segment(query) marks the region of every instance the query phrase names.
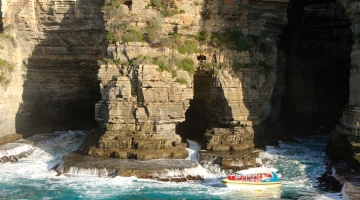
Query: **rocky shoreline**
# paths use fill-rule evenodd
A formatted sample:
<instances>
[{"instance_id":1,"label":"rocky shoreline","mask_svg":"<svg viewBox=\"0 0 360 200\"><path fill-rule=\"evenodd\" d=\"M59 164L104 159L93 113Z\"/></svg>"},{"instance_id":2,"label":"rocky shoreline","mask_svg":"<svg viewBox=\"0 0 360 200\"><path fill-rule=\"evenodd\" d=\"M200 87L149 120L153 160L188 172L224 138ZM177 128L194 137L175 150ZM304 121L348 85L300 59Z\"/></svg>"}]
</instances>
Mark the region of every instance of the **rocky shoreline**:
<instances>
[{"instance_id":1,"label":"rocky shoreline","mask_svg":"<svg viewBox=\"0 0 360 200\"><path fill-rule=\"evenodd\" d=\"M103 177L113 177L117 176L128 177L134 176L138 178L152 179L162 181L169 181L180 182L190 180L202 180L202 177L191 171L195 169L199 166L195 161L182 159L157 159L145 161L142 161L130 159L102 158L83 155L76 152L73 152L64 156L60 164L55 167L58 175L63 174L68 176L77 175L87 175Z\"/></svg>"},{"instance_id":2,"label":"rocky shoreline","mask_svg":"<svg viewBox=\"0 0 360 200\"><path fill-rule=\"evenodd\" d=\"M52 133L48 134L40 134L24 139L20 139L23 138L15 134L10 137L4 138L0 138L0 163L13 162L15 162L22 158L26 157L31 154L33 150L38 144L49 141L49 140L54 139L60 135L61 134Z\"/></svg>"},{"instance_id":3,"label":"rocky shoreline","mask_svg":"<svg viewBox=\"0 0 360 200\"><path fill-rule=\"evenodd\" d=\"M360 195L359 190L360 192L360 173L353 170L350 167L347 163L342 162L338 162L336 163L332 163L333 171L333 176L343 185L342 190L342 194L345 200L346 199L355 200L360 199Z\"/></svg>"}]
</instances>

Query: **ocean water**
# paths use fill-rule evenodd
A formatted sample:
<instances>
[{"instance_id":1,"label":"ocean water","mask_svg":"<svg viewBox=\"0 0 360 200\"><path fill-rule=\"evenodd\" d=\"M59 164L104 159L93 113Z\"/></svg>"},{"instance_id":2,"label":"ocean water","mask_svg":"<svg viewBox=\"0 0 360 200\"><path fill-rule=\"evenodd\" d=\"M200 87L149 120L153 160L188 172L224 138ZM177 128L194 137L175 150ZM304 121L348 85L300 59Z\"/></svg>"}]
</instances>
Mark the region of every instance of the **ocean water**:
<instances>
[{"instance_id":1,"label":"ocean water","mask_svg":"<svg viewBox=\"0 0 360 200\"><path fill-rule=\"evenodd\" d=\"M62 156L77 149L85 136L82 131L69 131L65 132L58 132L59 136L49 141L38 144L30 155L15 163L0 164L0 199L342 199L341 193L332 193L321 191L317 186L317 180L326 170L325 164L327 160L324 151L328 137L324 136L316 136L305 139L299 139L300 144L280 143L279 147L268 146L266 152L260 155L264 165L276 168L281 175L281 187L270 189L237 189L229 188L219 181L227 175L217 167L205 168L198 166L195 170L204 177L204 181L196 181L177 183L140 179L133 177L126 177L104 178L88 175L57 176L56 172L51 169L60 162ZM197 161L198 157L196 153L199 148L196 143L190 141L189 159Z\"/></svg>"}]
</instances>

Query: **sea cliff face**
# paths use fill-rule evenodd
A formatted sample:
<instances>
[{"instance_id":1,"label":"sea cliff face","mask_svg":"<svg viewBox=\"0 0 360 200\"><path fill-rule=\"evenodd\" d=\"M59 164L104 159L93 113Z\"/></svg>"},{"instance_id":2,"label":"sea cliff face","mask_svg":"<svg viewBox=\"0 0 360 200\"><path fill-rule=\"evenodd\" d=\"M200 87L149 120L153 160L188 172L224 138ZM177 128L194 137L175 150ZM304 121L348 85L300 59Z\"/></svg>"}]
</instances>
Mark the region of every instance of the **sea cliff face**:
<instances>
[{"instance_id":1,"label":"sea cliff face","mask_svg":"<svg viewBox=\"0 0 360 200\"><path fill-rule=\"evenodd\" d=\"M328 152L338 158L345 158L357 165L358 109L359 94L358 86L358 11L356 2L340 1L329 4L310 5L306 1L264 0L193 0L160 1L152 0L68 0L64 1L46 0L6 0L1 2L0 69L0 137L15 133L28 136L34 133L73 129L98 128L90 132L80 150L84 154L103 157L130 158L145 160L156 158L186 158L186 139L195 140L211 154L201 156L211 158L233 152L234 158L245 164L245 156L237 152L245 151L277 141L279 134L303 127L311 127L308 122L315 121L321 123L331 115L331 124L338 119L337 113L343 106L343 96L349 97L349 105L345 110L329 144ZM349 79L349 86L331 80L337 80L337 74L343 80ZM349 67L350 74L348 79L345 73ZM341 155L336 153L343 150L347 152ZM255 164L257 159L251 159L251 163Z\"/></svg>"},{"instance_id":2,"label":"sea cliff face","mask_svg":"<svg viewBox=\"0 0 360 200\"><path fill-rule=\"evenodd\" d=\"M357 170L360 170L360 142L359 138L360 134L359 118L360 108L360 95L359 91L360 75L359 69L360 63L359 54L360 52L358 47L359 45L359 11L360 13L359 6L360 6L359 2L354 2L339 0L338 4L344 9L347 16L351 22L351 29L353 34L354 42L350 56L351 56L351 62L349 84L349 89L350 93L349 98L349 102L346 107L342 111L342 116L340 120L340 124L336 125L335 129L332 133L329 143L327 147L327 151L333 158L337 159L341 159L350 162L352 167Z\"/></svg>"},{"instance_id":3,"label":"sea cliff face","mask_svg":"<svg viewBox=\"0 0 360 200\"><path fill-rule=\"evenodd\" d=\"M96 76L98 68L96 61L102 54L102 45L101 40L104 27L100 8L104 1L86 1L72 0L66 1L38 0L20 1L2 1L1 11L2 15L2 24L4 31L4 35L2 53L2 59L7 60L15 66L13 71L6 75L9 81L7 85L2 84L1 91L2 95L0 112L2 113L1 128L1 136L17 132L26 135L36 132L46 132L50 131L81 128L79 126L90 127L95 125L93 108L94 104L100 97Z\"/></svg>"},{"instance_id":4,"label":"sea cliff face","mask_svg":"<svg viewBox=\"0 0 360 200\"><path fill-rule=\"evenodd\" d=\"M106 1L103 8L106 33L105 38L108 46L105 54L106 58L99 62L100 66L99 76L102 99L96 105L96 118L103 128L95 132L92 137L87 137L80 150L84 153L92 156L141 159L145 160L157 158L184 158L186 155L184 142L188 139L195 140L212 153L242 151L254 148L254 135L260 136L264 134L262 123L269 115L271 110L270 100L276 79L277 38L286 24L286 15L287 1L268 2L264 1L168 1L168 4L160 1Z\"/></svg>"}]
</instances>

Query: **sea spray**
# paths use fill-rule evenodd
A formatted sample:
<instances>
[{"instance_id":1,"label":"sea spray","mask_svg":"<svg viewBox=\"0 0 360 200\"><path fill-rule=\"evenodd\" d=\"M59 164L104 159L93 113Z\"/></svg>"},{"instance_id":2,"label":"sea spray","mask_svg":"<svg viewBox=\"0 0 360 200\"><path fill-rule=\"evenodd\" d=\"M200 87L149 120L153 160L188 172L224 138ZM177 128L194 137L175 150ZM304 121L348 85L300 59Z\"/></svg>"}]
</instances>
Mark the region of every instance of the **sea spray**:
<instances>
[{"instance_id":1,"label":"sea spray","mask_svg":"<svg viewBox=\"0 0 360 200\"><path fill-rule=\"evenodd\" d=\"M198 173L204 173L204 180L202 181L176 183L170 182L162 182L131 177L100 178L92 176L56 176L56 173L49 168L55 163L60 163L62 157L67 154L77 149L81 144L84 133L71 131L62 133L62 139L34 149L33 153L26 158L24 158L15 163L7 163L0 165L0 198L9 199L22 199L25 197L28 199L216 199L269 199L268 194L255 191L244 192L230 189L220 182L223 177L221 171L210 173L216 169L210 169L204 166L193 168ZM323 141L316 138L310 138L299 144L281 145L278 147L268 147L268 151L263 155L269 160L268 164L273 167L278 169L282 176L281 196L280 199L314 199L318 200L327 199L342 199L341 193L330 193L322 191L312 185L313 181L322 174L312 175L321 171L316 168L322 165L321 159L317 162L312 162L313 156L315 161L320 157L324 156L322 147L326 145ZM305 154L301 157L301 151L306 150L314 152ZM311 143L320 143L323 146L312 145L314 148L310 148ZM293 155L295 151L299 155ZM312 169L315 169L313 174Z\"/></svg>"},{"instance_id":2,"label":"sea spray","mask_svg":"<svg viewBox=\"0 0 360 200\"><path fill-rule=\"evenodd\" d=\"M213 162L202 162L200 166L200 164L192 171L197 173L204 178L212 178L222 176L226 176L225 172L221 168L218 164L213 164ZM186 149L189 154L188 159L192 160L198 163L200 162L198 153L201 148L201 146L197 143L194 141L188 139L187 141L189 145L189 148Z\"/></svg>"},{"instance_id":3,"label":"sea spray","mask_svg":"<svg viewBox=\"0 0 360 200\"><path fill-rule=\"evenodd\" d=\"M10 143L0 146L0 163L9 162L14 162L29 155L33 152L35 148L42 148L50 145L57 142L59 140L61 140L62 136L72 134L74 133L71 131L66 132L68 133L62 134L64 132L58 132L45 134L41 134L35 135L26 139L23 139Z\"/></svg>"},{"instance_id":4,"label":"sea spray","mask_svg":"<svg viewBox=\"0 0 360 200\"><path fill-rule=\"evenodd\" d=\"M9 143L5 145L1 146L0 153L0 160L4 157L10 157L19 155L23 153L30 152L35 148L35 144L34 144L30 142L24 142L20 141L16 143Z\"/></svg>"},{"instance_id":5,"label":"sea spray","mask_svg":"<svg viewBox=\"0 0 360 200\"><path fill-rule=\"evenodd\" d=\"M93 168L86 168L70 167L68 173L66 174L76 175L89 176L104 177L108 177L109 175L109 173L107 169L105 168L101 169Z\"/></svg>"}]
</instances>

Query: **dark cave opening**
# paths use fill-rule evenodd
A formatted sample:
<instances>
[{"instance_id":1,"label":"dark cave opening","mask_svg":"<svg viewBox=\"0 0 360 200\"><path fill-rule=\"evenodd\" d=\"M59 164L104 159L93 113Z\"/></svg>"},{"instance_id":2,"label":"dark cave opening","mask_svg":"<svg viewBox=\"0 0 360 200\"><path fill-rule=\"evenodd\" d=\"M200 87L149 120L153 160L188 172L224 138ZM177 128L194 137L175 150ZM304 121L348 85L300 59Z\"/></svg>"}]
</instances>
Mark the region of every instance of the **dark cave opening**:
<instances>
[{"instance_id":1,"label":"dark cave opening","mask_svg":"<svg viewBox=\"0 0 360 200\"><path fill-rule=\"evenodd\" d=\"M16 132L27 137L39 133L68 130L91 129L98 125L95 119L95 113L94 106L101 98L99 82L97 75L99 67L96 61L102 58L103 42L102 40L104 28L103 14L101 12L101 8L105 1L91 0L84 1L80 0L75 4L70 4L66 9L66 14L61 14L49 12L36 12L36 18L39 19L38 29L44 34L32 49L28 62L24 62L26 69L26 73L24 77L23 92L22 97L23 101L19 107L15 120ZM38 10L43 9L41 5L34 7ZM56 9L58 5L51 5L51 9ZM54 29L54 23L58 26Z\"/></svg>"},{"instance_id":2,"label":"dark cave opening","mask_svg":"<svg viewBox=\"0 0 360 200\"><path fill-rule=\"evenodd\" d=\"M194 97L190 102L190 106L186 112L185 115L186 120L178 125L176 132L181 135L183 142L186 142L186 139L189 139L198 142L204 150L206 144L204 134L206 130L210 128L210 111L209 106L211 106L211 98L210 100L211 93L212 73L204 71L196 71L194 75Z\"/></svg>"},{"instance_id":3,"label":"dark cave opening","mask_svg":"<svg viewBox=\"0 0 360 200\"><path fill-rule=\"evenodd\" d=\"M302 136L316 134L329 134L341 117L341 110L347 105L349 94L349 76L351 63L350 56L353 43L352 36L352 32L350 28L351 23L343 12L333 1L317 1L313 2L305 1L290 1L288 11L288 24L280 38L279 49L284 51L286 63L284 72L284 93L281 102L279 121L285 132L298 136Z\"/></svg>"}]
</instances>

